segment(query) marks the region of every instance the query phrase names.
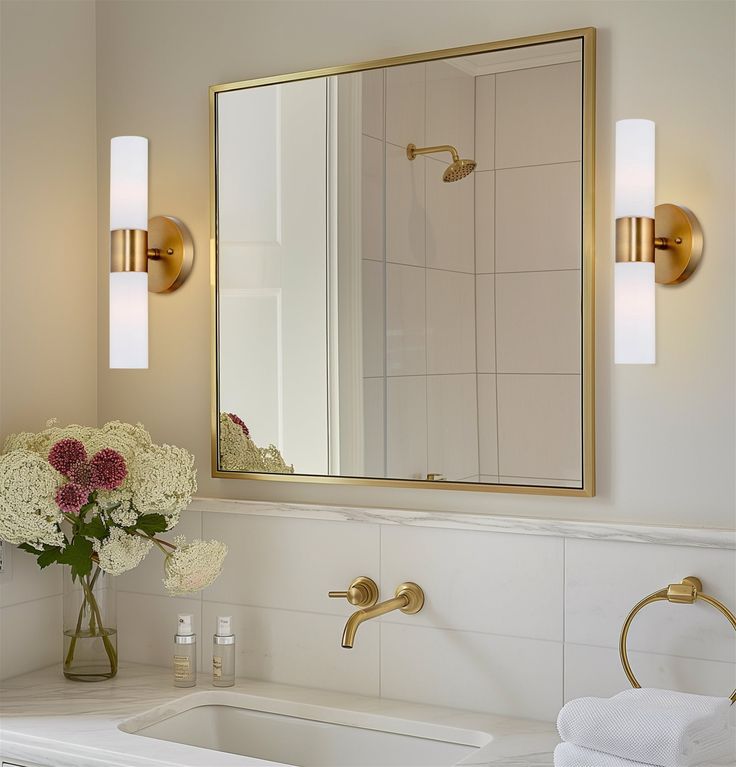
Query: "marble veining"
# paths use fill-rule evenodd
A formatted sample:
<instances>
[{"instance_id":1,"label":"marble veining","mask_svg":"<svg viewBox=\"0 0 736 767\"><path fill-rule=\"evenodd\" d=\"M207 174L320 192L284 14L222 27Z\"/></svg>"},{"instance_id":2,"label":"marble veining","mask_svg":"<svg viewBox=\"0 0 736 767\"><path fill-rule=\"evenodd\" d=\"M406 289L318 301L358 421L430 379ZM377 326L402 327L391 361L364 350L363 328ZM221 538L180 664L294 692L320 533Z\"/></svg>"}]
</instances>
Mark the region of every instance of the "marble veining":
<instances>
[{"instance_id":1,"label":"marble veining","mask_svg":"<svg viewBox=\"0 0 736 767\"><path fill-rule=\"evenodd\" d=\"M627 524L514 516L504 516L464 513L359 507L346 507L202 498L196 498L189 508L202 512L219 512L277 516L330 521L359 522L369 524L398 525L550 536L569 538L603 540L726 549L736 549L736 531L721 529Z\"/></svg>"},{"instance_id":2,"label":"marble veining","mask_svg":"<svg viewBox=\"0 0 736 767\"><path fill-rule=\"evenodd\" d=\"M237 767L273 764L262 760L138 736L118 729L121 723L134 717L127 729L138 729L160 719L161 712L151 710L162 706L174 713L187 705L181 699L193 694L204 695L209 700L220 694L203 681L196 688L180 689L172 687L169 669L123 663L119 675L108 683L80 684L64 680L57 665L7 680L0 687L0 755L3 759L30 762L41 767L142 767L150 765L176 767ZM552 765L552 750L558 741L554 726L549 723L504 717L417 704L239 679L224 695L245 694L271 707L299 704L309 710L321 706L339 710L347 719L362 713L408 720L420 728L451 727L493 733L494 739L462 764L476 766L491 765L495 767L535 767Z\"/></svg>"}]
</instances>

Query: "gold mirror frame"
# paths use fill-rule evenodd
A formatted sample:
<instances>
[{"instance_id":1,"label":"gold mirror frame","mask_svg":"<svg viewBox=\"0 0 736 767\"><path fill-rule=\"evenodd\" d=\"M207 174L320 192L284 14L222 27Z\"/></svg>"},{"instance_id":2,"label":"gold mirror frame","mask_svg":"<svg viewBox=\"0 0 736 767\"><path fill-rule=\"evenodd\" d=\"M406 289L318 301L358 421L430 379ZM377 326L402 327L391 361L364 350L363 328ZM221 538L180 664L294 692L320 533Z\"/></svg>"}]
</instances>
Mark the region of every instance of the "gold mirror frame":
<instances>
[{"instance_id":1,"label":"gold mirror frame","mask_svg":"<svg viewBox=\"0 0 736 767\"><path fill-rule=\"evenodd\" d=\"M596 28L587 27L577 29L439 50L345 65L209 86L210 155L211 353L211 477L286 482L472 491L540 495L593 497L595 493L595 138L596 118ZM216 94L230 91L376 69L579 39L583 45L582 66L583 77L582 158L582 328L582 425L583 487L579 489L559 487L491 484L419 480L295 474L277 474L223 471L219 469L218 352L216 169Z\"/></svg>"}]
</instances>

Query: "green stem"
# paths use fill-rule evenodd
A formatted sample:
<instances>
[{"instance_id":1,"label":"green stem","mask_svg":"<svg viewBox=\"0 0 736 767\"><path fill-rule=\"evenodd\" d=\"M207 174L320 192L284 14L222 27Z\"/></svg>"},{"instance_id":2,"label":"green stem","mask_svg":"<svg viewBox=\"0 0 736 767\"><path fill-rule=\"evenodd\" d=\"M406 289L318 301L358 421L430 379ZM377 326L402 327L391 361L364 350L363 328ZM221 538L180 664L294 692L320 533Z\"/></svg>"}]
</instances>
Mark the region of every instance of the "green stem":
<instances>
[{"instance_id":1,"label":"green stem","mask_svg":"<svg viewBox=\"0 0 736 767\"><path fill-rule=\"evenodd\" d=\"M84 597L79 612L76 626L74 634L71 640L69 649L64 664L66 666L70 666L73 661L78 636L81 630L81 626L84 615L85 606L88 604L87 593L88 592L84 591ZM89 586L90 590L93 589L99 576L101 571L99 567L98 567Z\"/></svg>"}]
</instances>

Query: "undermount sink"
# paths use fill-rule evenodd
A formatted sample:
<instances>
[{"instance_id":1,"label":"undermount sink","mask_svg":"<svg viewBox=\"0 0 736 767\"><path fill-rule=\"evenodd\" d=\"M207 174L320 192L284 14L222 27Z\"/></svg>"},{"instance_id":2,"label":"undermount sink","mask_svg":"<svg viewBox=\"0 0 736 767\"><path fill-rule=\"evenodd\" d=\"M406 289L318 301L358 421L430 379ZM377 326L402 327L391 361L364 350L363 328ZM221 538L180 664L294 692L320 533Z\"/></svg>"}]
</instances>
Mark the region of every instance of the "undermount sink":
<instances>
[{"instance_id":1,"label":"undermount sink","mask_svg":"<svg viewBox=\"0 0 736 767\"><path fill-rule=\"evenodd\" d=\"M136 735L251 757L254 765L289 765L297 767L448 767L459 764L494 739L486 733L385 716L285 701L264 699L241 693L218 691L196 693L127 720L119 726L122 731Z\"/></svg>"}]
</instances>

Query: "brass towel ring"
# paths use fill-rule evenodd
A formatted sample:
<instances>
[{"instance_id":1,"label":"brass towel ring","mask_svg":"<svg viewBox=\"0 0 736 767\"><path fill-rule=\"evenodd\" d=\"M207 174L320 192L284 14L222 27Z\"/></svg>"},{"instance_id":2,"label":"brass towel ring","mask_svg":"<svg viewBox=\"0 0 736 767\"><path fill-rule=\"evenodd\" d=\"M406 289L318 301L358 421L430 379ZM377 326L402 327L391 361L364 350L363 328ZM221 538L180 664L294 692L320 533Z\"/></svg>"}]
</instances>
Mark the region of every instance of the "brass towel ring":
<instances>
[{"instance_id":1,"label":"brass towel ring","mask_svg":"<svg viewBox=\"0 0 736 767\"><path fill-rule=\"evenodd\" d=\"M667 600L674 603L687 604L692 604L699 599L709 604L718 610L728 619L732 626L736 631L736 616L724 605L713 597L702 593L702 582L696 576L687 576L680 584L672 584L646 597L636 604L627 617L622 628L619 645L620 659L627 677L633 688L641 687L634 675L628 660L626 643L630 626L637 613L644 607L654 602ZM732 703L736 702L736 688L729 697Z\"/></svg>"}]
</instances>

